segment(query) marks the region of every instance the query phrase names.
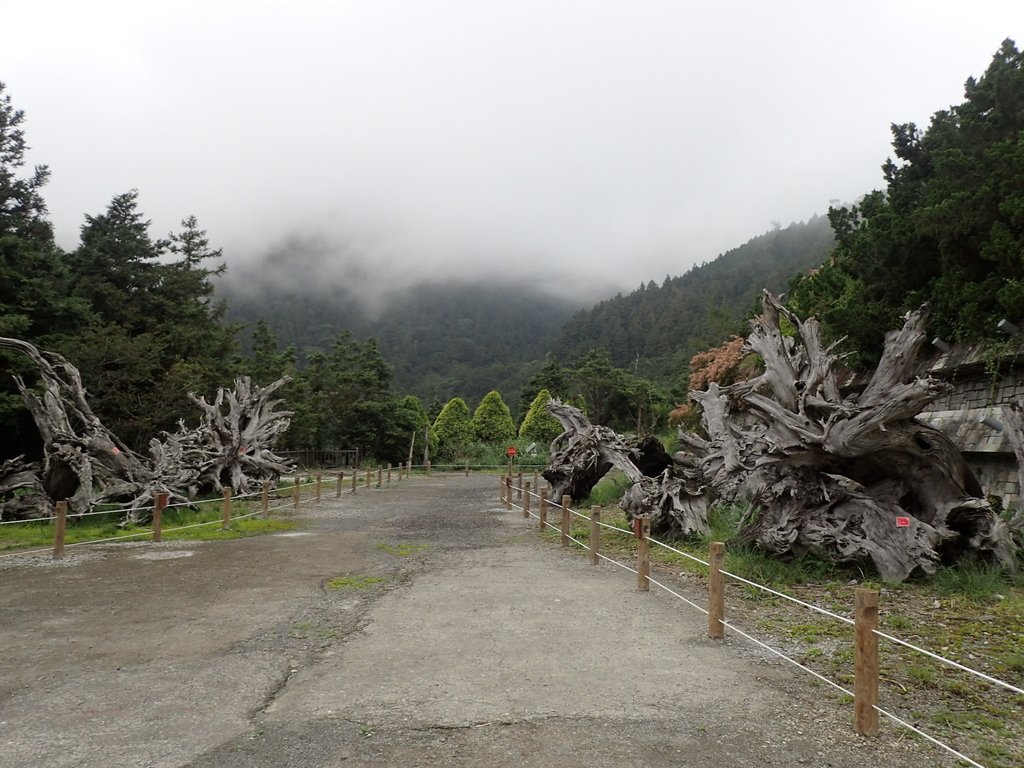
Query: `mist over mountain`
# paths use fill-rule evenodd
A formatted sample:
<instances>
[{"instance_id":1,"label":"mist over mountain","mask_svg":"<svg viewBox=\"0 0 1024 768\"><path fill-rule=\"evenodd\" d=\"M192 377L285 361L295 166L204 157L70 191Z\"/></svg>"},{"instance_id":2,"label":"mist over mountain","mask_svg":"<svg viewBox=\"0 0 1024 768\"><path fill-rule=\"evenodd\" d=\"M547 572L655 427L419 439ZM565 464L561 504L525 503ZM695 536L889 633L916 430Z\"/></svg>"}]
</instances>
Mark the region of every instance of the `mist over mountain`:
<instances>
[{"instance_id":1,"label":"mist over mountain","mask_svg":"<svg viewBox=\"0 0 1024 768\"><path fill-rule=\"evenodd\" d=\"M695 352L718 344L733 333L741 333L763 287L782 292L793 277L823 263L835 242L827 219L816 216L809 221L776 228L680 276L642 283L636 291L595 302L590 287L577 288L572 280L528 280L511 266L507 275L457 275L417 281L379 261L370 267L355 245L333 243L318 237L291 237L268 250L262 259L229 270L217 291L228 303L227 320L248 326L241 336L246 346L249 330L260 317L266 320L282 347L294 345L301 366L308 351L329 349L340 334L347 331L358 339L377 338L382 356L394 367L397 390L414 394L427 403L460 395L473 404L494 387L511 400L547 354L568 365L595 348L607 348L616 364L669 385L677 382Z\"/></svg>"},{"instance_id":2,"label":"mist over mountain","mask_svg":"<svg viewBox=\"0 0 1024 768\"><path fill-rule=\"evenodd\" d=\"M261 260L229 269L218 287L218 297L228 302L227 321L245 325L240 337L247 350L253 325L261 318L267 322L282 347L295 346L300 367L309 351L329 349L341 333L348 332L358 339L376 337L382 356L394 367L396 389L419 396L425 403L460 396L474 403L494 387L511 396L524 382L524 365L545 355L568 317L593 299L559 296L521 276L443 276L419 281L380 262L368 268L355 249L348 250L314 237L294 237L269 250Z\"/></svg>"},{"instance_id":3,"label":"mist over mountain","mask_svg":"<svg viewBox=\"0 0 1024 768\"><path fill-rule=\"evenodd\" d=\"M571 362L597 347L607 349L615 363L665 384L675 384L688 370L690 358L698 352L721 343L731 334L746 335L746 320L754 311L762 289L783 292L792 278L822 264L835 244L833 233L826 216L814 216L809 221L776 228L726 252L713 261L694 267L679 277L666 277L660 286L650 280L628 295L618 295L575 314L563 329L552 350L557 358Z\"/></svg>"}]
</instances>

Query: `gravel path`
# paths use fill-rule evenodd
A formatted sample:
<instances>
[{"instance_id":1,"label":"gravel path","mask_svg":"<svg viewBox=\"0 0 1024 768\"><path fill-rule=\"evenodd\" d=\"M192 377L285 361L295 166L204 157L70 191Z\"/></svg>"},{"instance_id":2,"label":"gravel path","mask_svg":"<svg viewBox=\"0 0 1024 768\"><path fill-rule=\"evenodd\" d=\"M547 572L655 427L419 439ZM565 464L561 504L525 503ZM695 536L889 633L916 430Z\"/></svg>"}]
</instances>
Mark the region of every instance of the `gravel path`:
<instances>
[{"instance_id":1,"label":"gravel path","mask_svg":"<svg viewBox=\"0 0 1024 768\"><path fill-rule=\"evenodd\" d=\"M858 739L851 732L852 706L737 640L707 641L705 617L662 592L637 593L632 573L589 562L538 539L531 524L497 504L495 478L451 475L408 480L303 507L301 532L232 541L95 548L60 567L7 561L0 571L0 766L25 766L292 766L306 768L337 766L807 766L911 768L953 765L936 751L885 726L879 740Z\"/></svg>"}]
</instances>

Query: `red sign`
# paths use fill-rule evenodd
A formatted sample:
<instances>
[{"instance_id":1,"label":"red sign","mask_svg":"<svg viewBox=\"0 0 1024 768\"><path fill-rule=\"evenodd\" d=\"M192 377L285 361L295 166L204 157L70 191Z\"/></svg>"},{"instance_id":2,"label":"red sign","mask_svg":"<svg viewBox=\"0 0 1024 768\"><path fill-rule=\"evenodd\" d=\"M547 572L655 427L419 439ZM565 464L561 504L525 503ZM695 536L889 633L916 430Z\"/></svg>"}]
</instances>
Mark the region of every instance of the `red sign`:
<instances>
[{"instance_id":1,"label":"red sign","mask_svg":"<svg viewBox=\"0 0 1024 768\"><path fill-rule=\"evenodd\" d=\"M896 519L896 527L901 528L906 528L910 527L910 517L902 516L897 516Z\"/></svg>"},{"instance_id":2,"label":"red sign","mask_svg":"<svg viewBox=\"0 0 1024 768\"><path fill-rule=\"evenodd\" d=\"M507 456L511 457L515 457L517 454L517 450L515 446L509 446L506 452Z\"/></svg>"}]
</instances>

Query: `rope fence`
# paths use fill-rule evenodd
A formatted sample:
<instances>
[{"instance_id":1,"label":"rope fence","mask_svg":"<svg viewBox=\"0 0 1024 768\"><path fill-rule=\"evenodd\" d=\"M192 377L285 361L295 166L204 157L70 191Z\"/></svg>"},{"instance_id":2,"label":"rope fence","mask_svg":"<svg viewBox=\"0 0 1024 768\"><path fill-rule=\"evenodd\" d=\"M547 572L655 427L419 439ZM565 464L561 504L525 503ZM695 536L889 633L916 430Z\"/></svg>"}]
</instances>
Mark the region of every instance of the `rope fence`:
<instances>
[{"instance_id":1,"label":"rope fence","mask_svg":"<svg viewBox=\"0 0 1024 768\"><path fill-rule=\"evenodd\" d=\"M303 482L301 473L291 485L283 485L272 488L267 483L258 491L234 494L230 488L224 488L221 499L206 499L168 503L168 494L164 492L155 493L153 505L93 510L71 514L67 501L57 501L55 515L24 519L0 521L0 525L55 523L52 547L29 549L14 549L0 553L0 558L41 555L51 553L54 560L62 559L66 547L79 547L147 537L158 543L163 534L218 524L228 531L232 522L258 516L268 517L269 513L290 508L297 510L302 502L314 501L317 505L321 501L324 482L322 474L316 474ZM129 533L75 542L66 542L68 521L97 515L114 516L140 512L151 512L151 525L146 529ZM163 513L168 509L189 507L195 509L220 502L222 515L218 518L169 528L162 527ZM388 465L366 471L366 486L371 487L374 470L377 474L376 488L391 484L394 469L398 471L398 480L408 477L415 465L408 464L395 467ZM244 514L233 514L232 507L235 502L256 499L261 499L261 508ZM346 472L339 471L334 482L337 497L341 498ZM348 493L354 494L362 469L351 473L352 486ZM292 498L287 502L270 505L270 497L285 498L285 493ZM304 497L303 490L314 489Z\"/></svg>"},{"instance_id":2,"label":"rope fence","mask_svg":"<svg viewBox=\"0 0 1024 768\"><path fill-rule=\"evenodd\" d=\"M885 640L1023 697L1024 689L882 631L878 629L879 592L873 589L856 588L853 619L725 570L725 544L713 541L707 561L650 536L650 518L634 517L632 530L601 521L602 506L591 507L589 515L573 508L571 498L564 495L560 501L547 498L548 488L541 488L537 471L532 482L520 472L514 479L511 473L499 475L499 498L507 510L520 509L524 518L537 520L538 530L559 532L562 547L576 546L589 553L592 564L604 562L636 575L638 591L647 592L651 584L708 617L708 637L723 639L726 629L805 672L854 701L854 729L859 735L876 736L879 731L879 715L918 735L973 767L986 767L878 705L879 673L878 640ZM725 617L725 579L765 593L854 628L854 686L852 691L741 629ZM88 511L74 518L98 514L108 515L152 509L152 524L149 529L121 535L65 544L68 502L58 502L55 516L21 521L0 521L0 525L56 521L53 548L3 552L0 557L40 555L51 552L54 560L62 559L65 547L93 545L151 536L154 542L161 541L161 534L218 524L228 531L232 522L290 508L297 511L302 502L320 503L324 486L321 473L302 483L300 474L291 486L263 486L260 491L233 496L230 488L223 489L220 518L164 529L161 515L167 508L217 503L216 499L170 505L166 493L157 493L152 507ZM650 576L650 545L660 547L708 569L707 608ZM334 483L337 498L342 495L346 479L350 481L349 494L356 494L359 488L390 486L395 472L400 483L417 469L430 476L431 471L457 465L406 464L338 472ZM636 539L636 567L601 552L602 530ZM232 502L260 497L260 509L232 515ZM573 520L590 523L589 541L572 534ZM548 521L548 512L559 511L560 524ZM281 501L271 506L271 494ZM468 464L460 468L468 474Z\"/></svg>"},{"instance_id":3,"label":"rope fence","mask_svg":"<svg viewBox=\"0 0 1024 768\"><path fill-rule=\"evenodd\" d=\"M540 530L552 529L560 533L562 547L568 547L572 543L589 552L593 563L606 562L635 574L638 580L638 590L647 591L651 583L709 618L708 635L714 639L723 639L725 628L805 672L854 701L854 729L861 736L878 736L880 715L918 735L960 760L977 768L986 768L982 764L878 705L879 671L878 640L884 639L1019 695L1024 695L1024 689L878 630L878 590L859 588L855 590L854 618L847 617L745 578L724 569L725 544L712 542L709 562L649 536L649 517L636 517L632 531L600 521L603 508L594 505L589 516L572 508L570 496L563 496L560 504L547 498L547 489L534 490L519 474L517 485L510 474L500 479L499 489L500 499L507 509L521 509L525 518L538 518ZM723 577L761 591L854 628L854 690L850 690L741 629L725 618ZM708 608L704 607L650 576L649 544L654 544L707 568L709 577ZM601 529L632 536L637 540L637 562L635 568L599 552ZM591 522L591 536L589 544L571 534L571 525L573 517ZM560 527L546 521L546 512L552 508L562 510L562 523ZM531 498L539 501L537 513L531 510ZM513 492L520 503L513 502Z\"/></svg>"}]
</instances>

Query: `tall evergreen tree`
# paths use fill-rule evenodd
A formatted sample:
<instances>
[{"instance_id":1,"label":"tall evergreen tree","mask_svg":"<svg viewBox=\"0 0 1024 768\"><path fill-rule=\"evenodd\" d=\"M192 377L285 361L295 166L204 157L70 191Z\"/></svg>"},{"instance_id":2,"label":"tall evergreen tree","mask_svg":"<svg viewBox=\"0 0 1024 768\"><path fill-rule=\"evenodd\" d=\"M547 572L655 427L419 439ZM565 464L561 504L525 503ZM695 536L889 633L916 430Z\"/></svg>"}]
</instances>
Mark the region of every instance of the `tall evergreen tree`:
<instances>
[{"instance_id":1,"label":"tall evergreen tree","mask_svg":"<svg viewBox=\"0 0 1024 768\"><path fill-rule=\"evenodd\" d=\"M462 398L457 397L449 400L442 409L434 423L432 430L436 435L438 442L438 455L444 459L453 459L458 457L473 440L474 434L468 407Z\"/></svg>"},{"instance_id":2,"label":"tall evergreen tree","mask_svg":"<svg viewBox=\"0 0 1024 768\"><path fill-rule=\"evenodd\" d=\"M1000 318L1024 319L1024 155L1024 56L1012 40L1005 40L980 79L967 79L964 103L935 113L927 130L921 131L912 123L892 125L894 156L882 166L887 190L869 193L857 206L829 211L838 244L830 260L819 272L794 284L789 299L798 313L818 312L834 338L845 334L866 360L880 352L884 331L899 325L898 316L926 301L932 304L932 328L946 338L969 340L995 335L995 324Z\"/></svg>"},{"instance_id":3,"label":"tall evergreen tree","mask_svg":"<svg viewBox=\"0 0 1024 768\"><path fill-rule=\"evenodd\" d=\"M540 442L549 443L562 432L562 427L560 422L548 412L546 406L551 397L547 389L542 389L535 397L519 429L519 437Z\"/></svg>"},{"instance_id":4,"label":"tall evergreen tree","mask_svg":"<svg viewBox=\"0 0 1024 768\"><path fill-rule=\"evenodd\" d=\"M496 390L491 390L481 401L475 410L471 421L476 439L486 443L505 442L515 437L516 431L509 408Z\"/></svg>"},{"instance_id":5,"label":"tall evergreen tree","mask_svg":"<svg viewBox=\"0 0 1024 768\"><path fill-rule=\"evenodd\" d=\"M41 190L50 176L46 166L37 166L28 175L23 174L27 146L24 131L25 114L16 108L0 82L0 336L19 337L48 349L63 349L65 338L91 319L87 303L68 295L69 274L61 252L55 242ZM0 376L0 455L4 459L23 453L35 454L41 448L38 434L10 375ZM0 366L5 372L21 374L31 380L34 371L30 363L21 357L0 353Z\"/></svg>"}]
</instances>

